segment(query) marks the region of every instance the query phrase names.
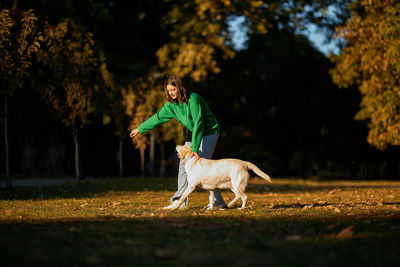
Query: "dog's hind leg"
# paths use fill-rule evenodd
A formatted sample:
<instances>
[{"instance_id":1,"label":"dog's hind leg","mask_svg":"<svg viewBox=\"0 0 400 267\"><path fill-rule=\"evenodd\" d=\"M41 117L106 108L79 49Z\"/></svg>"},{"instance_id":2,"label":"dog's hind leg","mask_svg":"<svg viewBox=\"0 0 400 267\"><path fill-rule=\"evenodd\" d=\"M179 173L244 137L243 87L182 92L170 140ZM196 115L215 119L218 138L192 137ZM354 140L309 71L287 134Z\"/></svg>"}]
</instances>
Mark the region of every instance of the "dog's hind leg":
<instances>
[{"instance_id":1,"label":"dog's hind leg","mask_svg":"<svg viewBox=\"0 0 400 267\"><path fill-rule=\"evenodd\" d=\"M227 206L229 209L240 197L240 195L236 189L232 188L231 189L235 195L235 197Z\"/></svg>"},{"instance_id":2,"label":"dog's hind leg","mask_svg":"<svg viewBox=\"0 0 400 267\"><path fill-rule=\"evenodd\" d=\"M171 209L171 210L175 210L178 209L185 200L190 194L191 193L195 190L196 186L192 185L188 185L188 186L181 197L180 198L176 204L177 205L174 205Z\"/></svg>"},{"instance_id":3,"label":"dog's hind leg","mask_svg":"<svg viewBox=\"0 0 400 267\"><path fill-rule=\"evenodd\" d=\"M245 195L243 191L239 189L238 192L239 190L240 197L242 200L242 206L238 209L244 209L246 205L247 201L247 195Z\"/></svg>"}]
</instances>

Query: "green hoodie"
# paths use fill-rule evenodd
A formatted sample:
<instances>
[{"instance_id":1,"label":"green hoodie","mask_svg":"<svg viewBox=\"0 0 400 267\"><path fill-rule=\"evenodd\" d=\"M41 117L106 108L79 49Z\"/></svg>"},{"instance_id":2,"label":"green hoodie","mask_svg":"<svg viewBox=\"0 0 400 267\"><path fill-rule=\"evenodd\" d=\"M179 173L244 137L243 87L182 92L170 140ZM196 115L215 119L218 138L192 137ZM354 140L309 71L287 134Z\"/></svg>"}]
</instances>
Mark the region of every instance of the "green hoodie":
<instances>
[{"instance_id":1,"label":"green hoodie","mask_svg":"<svg viewBox=\"0 0 400 267\"><path fill-rule=\"evenodd\" d=\"M218 134L219 132L219 125L215 116L211 111L203 98L194 92L190 92L188 101L181 104L176 100L172 103L166 102L162 108L138 127L139 132L142 133L146 132L174 118L180 123L192 132L192 141L191 150L194 152L198 152L202 137L207 135Z\"/></svg>"}]
</instances>

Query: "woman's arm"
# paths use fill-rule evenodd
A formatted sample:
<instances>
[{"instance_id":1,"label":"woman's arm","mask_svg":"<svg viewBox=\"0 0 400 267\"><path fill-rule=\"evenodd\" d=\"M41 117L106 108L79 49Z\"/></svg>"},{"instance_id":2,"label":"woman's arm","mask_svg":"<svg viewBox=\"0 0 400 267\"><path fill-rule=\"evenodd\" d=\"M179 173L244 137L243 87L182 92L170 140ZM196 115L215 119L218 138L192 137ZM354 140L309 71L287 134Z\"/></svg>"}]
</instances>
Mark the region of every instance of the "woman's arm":
<instances>
[{"instance_id":1,"label":"woman's arm","mask_svg":"<svg viewBox=\"0 0 400 267\"><path fill-rule=\"evenodd\" d=\"M160 110L145 121L136 129L132 130L130 135L132 139L135 136L140 133L144 133L153 129L166 122L167 122L173 118L173 114L168 106L168 101Z\"/></svg>"}]
</instances>

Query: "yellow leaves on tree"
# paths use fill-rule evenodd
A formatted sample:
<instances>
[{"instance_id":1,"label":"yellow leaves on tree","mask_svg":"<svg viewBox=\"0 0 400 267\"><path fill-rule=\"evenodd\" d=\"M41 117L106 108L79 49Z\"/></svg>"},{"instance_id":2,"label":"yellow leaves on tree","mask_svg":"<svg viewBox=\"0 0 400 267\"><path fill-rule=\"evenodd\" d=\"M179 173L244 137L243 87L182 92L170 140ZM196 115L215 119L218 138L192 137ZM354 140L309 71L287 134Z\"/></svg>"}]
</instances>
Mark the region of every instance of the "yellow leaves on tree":
<instances>
[{"instance_id":1,"label":"yellow leaves on tree","mask_svg":"<svg viewBox=\"0 0 400 267\"><path fill-rule=\"evenodd\" d=\"M43 39L42 34L36 32L37 28L36 24L37 18L33 12L33 9L12 15L10 11L6 9L0 10L0 72L1 94L5 97L10 96L15 89L22 87L23 79L27 76L28 71L32 64L32 56L40 51L40 43Z\"/></svg>"},{"instance_id":2,"label":"yellow leaves on tree","mask_svg":"<svg viewBox=\"0 0 400 267\"><path fill-rule=\"evenodd\" d=\"M156 54L159 60L159 66L170 71L167 72L179 74L181 76L189 75L196 81L204 80L207 76L208 72L219 73L221 68L217 67L217 63L214 58L215 50L212 46L205 44L186 43L181 45L173 44L169 46L165 46L158 50ZM175 60L167 60L171 57L175 57Z\"/></svg>"},{"instance_id":3,"label":"yellow leaves on tree","mask_svg":"<svg viewBox=\"0 0 400 267\"><path fill-rule=\"evenodd\" d=\"M361 0L353 3L352 18L342 27L338 29L337 34L345 39L347 44L340 55L332 57L337 66L330 71L334 82L341 87L357 86L362 95L362 99L359 111L354 118L358 120L369 120L368 142L379 149L385 149L389 146L395 146L400 145L400 28L400 3L394 0L382 1L373 1Z\"/></svg>"},{"instance_id":4,"label":"yellow leaves on tree","mask_svg":"<svg viewBox=\"0 0 400 267\"><path fill-rule=\"evenodd\" d=\"M84 33L77 24L70 20L65 20L54 27L46 23L45 30L45 48L39 54L39 60L46 66L49 73L49 78L44 93L65 124L75 130L87 123L87 114L92 111L90 100L95 87L93 78L96 71L98 61L94 51L94 43L92 34L88 32Z\"/></svg>"},{"instance_id":5,"label":"yellow leaves on tree","mask_svg":"<svg viewBox=\"0 0 400 267\"><path fill-rule=\"evenodd\" d=\"M122 140L126 137L130 119L131 113L127 114L125 110L128 110L126 105L130 104L126 97L126 89L117 83L115 81L112 73L108 70L105 57L102 52L100 58L101 59L100 70L103 86L102 94L100 102L103 104L99 106L101 106L103 115L103 124L108 124L112 122L114 123L117 129L115 133L118 138Z\"/></svg>"},{"instance_id":6,"label":"yellow leaves on tree","mask_svg":"<svg viewBox=\"0 0 400 267\"><path fill-rule=\"evenodd\" d=\"M161 68L163 73L174 73L182 76L188 76L197 81L201 81L205 79L209 73L213 73L217 74L221 71L218 63L219 56L223 59L233 58L235 53L229 44L229 34L226 21L229 16L234 15L244 15L262 33L266 33L268 25L266 20L263 16L261 8L263 1L250 1L252 0L240 1L214 0L192 0L176 4L164 18L164 23L173 27L170 33L171 41L163 45L156 53L158 60L158 64Z\"/></svg>"}]
</instances>

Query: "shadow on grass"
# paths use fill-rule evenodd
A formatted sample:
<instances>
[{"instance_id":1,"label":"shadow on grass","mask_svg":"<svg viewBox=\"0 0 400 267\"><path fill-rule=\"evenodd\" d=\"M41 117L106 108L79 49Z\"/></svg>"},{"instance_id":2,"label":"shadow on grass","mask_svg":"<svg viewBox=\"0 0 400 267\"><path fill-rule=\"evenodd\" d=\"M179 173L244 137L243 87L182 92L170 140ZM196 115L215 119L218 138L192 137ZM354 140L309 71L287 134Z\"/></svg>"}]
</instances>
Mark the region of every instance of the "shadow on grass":
<instances>
[{"instance_id":1,"label":"shadow on grass","mask_svg":"<svg viewBox=\"0 0 400 267\"><path fill-rule=\"evenodd\" d=\"M176 187L177 183L176 178L132 178L128 179L107 179L85 180L79 184L75 182L69 182L64 184L48 186L15 187L11 189L0 188L0 200L18 200L68 198L91 198L111 191L115 192L122 191L134 192L153 191L168 191L172 193L176 191ZM310 192L338 190L342 191L358 189L400 188L400 184L392 183L388 185L374 184L358 185L357 183L349 184L337 184L318 182L318 184L298 183L283 183L271 184L261 179L256 183L252 183L253 177L247 187L245 192L256 194L274 193L301 192ZM206 191L197 187L197 191ZM230 193L230 190L225 191ZM396 202L393 204L399 204Z\"/></svg>"},{"instance_id":2,"label":"shadow on grass","mask_svg":"<svg viewBox=\"0 0 400 267\"><path fill-rule=\"evenodd\" d=\"M170 213L167 217L142 217L138 218L116 217L96 217L88 219L77 218L23 222L0 222L0 253L4 266L84 266L189 266L327 266L395 266L400 263L398 255L400 234L399 232L400 218L387 217L371 220L370 216L356 217L339 217L323 218L319 217L295 218L281 217L248 218L241 213L225 217L205 216L178 216ZM350 225L354 226L354 234L339 239L336 234Z\"/></svg>"}]
</instances>

